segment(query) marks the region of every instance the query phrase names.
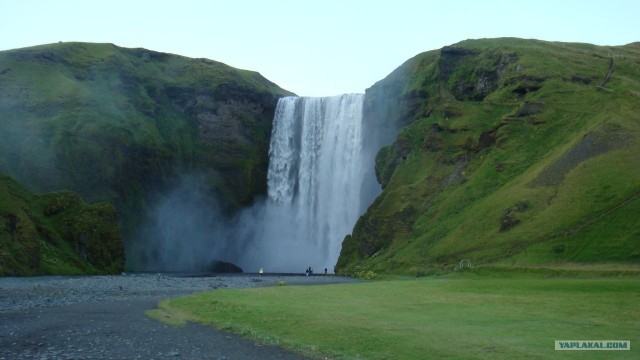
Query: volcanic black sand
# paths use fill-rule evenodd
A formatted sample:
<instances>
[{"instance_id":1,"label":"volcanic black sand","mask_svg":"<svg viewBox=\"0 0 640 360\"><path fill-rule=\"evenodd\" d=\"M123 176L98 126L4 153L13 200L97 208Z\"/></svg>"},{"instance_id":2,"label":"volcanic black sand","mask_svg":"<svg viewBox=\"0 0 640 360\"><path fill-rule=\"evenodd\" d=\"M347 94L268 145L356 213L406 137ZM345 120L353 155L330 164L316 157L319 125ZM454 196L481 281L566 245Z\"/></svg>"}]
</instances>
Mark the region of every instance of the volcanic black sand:
<instances>
[{"instance_id":1,"label":"volcanic black sand","mask_svg":"<svg viewBox=\"0 0 640 360\"><path fill-rule=\"evenodd\" d=\"M136 274L116 276L70 277L0 278L0 359L156 359L175 358L198 359L303 359L299 355L277 347L262 345L241 337L196 324L190 324L184 327L173 327L147 317L144 311L154 308L159 300L219 288L240 288L276 285L280 281L284 281L289 285L314 285L355 281L348 278L329 276L261 276L253 275L221 276L193 276L158 274Z\"/></svg>"}]
</instances>

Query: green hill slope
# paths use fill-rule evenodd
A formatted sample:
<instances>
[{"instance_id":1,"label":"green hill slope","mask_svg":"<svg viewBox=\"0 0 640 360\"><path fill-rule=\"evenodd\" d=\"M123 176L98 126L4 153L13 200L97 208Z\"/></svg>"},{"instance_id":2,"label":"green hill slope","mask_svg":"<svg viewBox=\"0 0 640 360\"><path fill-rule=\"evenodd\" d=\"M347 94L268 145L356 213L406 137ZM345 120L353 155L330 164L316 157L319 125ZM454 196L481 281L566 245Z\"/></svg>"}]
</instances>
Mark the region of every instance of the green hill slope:
<instances>
[{"instance_id":1,"label":"green hill slope","mask_svg":"<svg viewBox=\"0 0 640 360\"><path fill-rule=\"evenodd\" d=\"M221 63L205 59L194 59L142 49L126 49L111 44L59 43L0 52L0 130L3 140L0 144L0 172L8 174L32 191L43 192L67 189L77 192L89 202L109 201L118 208L128 246L133 246L130 241L155 197L178 185L182 174L197 174L208 191L216 194L229 210L249 204L256 194L265 194L269 139L277 98L291 94L254 72L236 69Z\"/></svg>"},{"instance_id":2,"label":"green hill slope","mask_svg":"<svg viewBox=\"0 0 640 360\"><path fill-rule=\"evenodd\" d=\"M119 273L124 269L124 249L119 230L117 213L112 205L104 203L86 205L77 194L67 191L55 192L42 195L35 195L22 187L11 178L0 174L0 275L76 274Z\"/></svg>"},{"instance_id":3,"label":"green hill slope","mask_svg":"<svg viewBox=\"0 0 640 360\"><path fill-rule=\"evenodd\" d=\"M374 272L397 273L450 270L464 259L472 263L511 266L555 265L563 263L640 263L640 96L640 43L611 47L504 38L467 41L416 56L366 91L365 119L378 123L391 122L405 126L391 146L382 149L377 158L377 174L385 189L355 226L352 236L346 237L336 270L342 273Z\"/></svg>"}]
</instances>

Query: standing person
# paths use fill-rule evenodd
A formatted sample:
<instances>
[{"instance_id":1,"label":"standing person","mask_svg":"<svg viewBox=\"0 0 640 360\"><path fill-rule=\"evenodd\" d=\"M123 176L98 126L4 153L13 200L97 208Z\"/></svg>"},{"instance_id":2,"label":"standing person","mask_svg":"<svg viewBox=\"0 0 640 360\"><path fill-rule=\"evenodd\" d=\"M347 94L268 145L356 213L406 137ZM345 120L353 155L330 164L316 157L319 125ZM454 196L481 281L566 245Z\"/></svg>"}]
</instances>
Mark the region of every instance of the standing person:
<instances>
[{"instance_id":1,"label":"standing person","mask_svg":"<svg viewBox=\"0 0 640 360\"><path fill-rule=\"evenodd\" d=\"M261 267L259 270L259 276L262 277L264 272L264 269Z\"/></svg>"},{"instance_id":2,"label":"standing person","mask_svg":"<svg viewBox=\"0 0 640 360\"><path fill-rule=\"evenodd\" d=\"M309 276L309 271L310 267L308 268L307 268L305 272L306 272L306 276Z\"/></svg>"},{"instance_id":3,"label":"standing person","mask_svg":"<svg viewBox=\"0 0 640 360\"><path fill-rule=\"evenodd\" d=\"M327 268L324 269L324 274L327 275Z\"/></svg>"}]
</instances>

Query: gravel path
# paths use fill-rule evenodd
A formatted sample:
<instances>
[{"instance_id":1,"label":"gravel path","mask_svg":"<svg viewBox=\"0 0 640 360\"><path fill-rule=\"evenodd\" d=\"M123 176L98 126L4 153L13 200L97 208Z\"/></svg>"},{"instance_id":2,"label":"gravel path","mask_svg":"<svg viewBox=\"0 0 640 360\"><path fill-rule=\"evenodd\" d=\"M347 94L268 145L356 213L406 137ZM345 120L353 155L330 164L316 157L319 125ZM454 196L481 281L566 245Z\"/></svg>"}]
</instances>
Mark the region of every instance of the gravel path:
<instances>
[{"instance_id":1,"label":"gravel path","mask_svg":"<svg viewBox=\"0 0 640 360\"><path fill-rule=\"evenodd\" d=\"M145 316L144 311L154 308L161 299L221 288L241 288L276 285L280 281L284 281L289 285L309 285L357 281L352 279L332 276L265 276L261 278L253 275L193 277L160 274L138 274L117 276L67 277L0 278L0 359L144 359L303 359L298 355L277 347L262 345L241 337L191 323L184 327L171 327Z\"/></svg>"}]
</instances>

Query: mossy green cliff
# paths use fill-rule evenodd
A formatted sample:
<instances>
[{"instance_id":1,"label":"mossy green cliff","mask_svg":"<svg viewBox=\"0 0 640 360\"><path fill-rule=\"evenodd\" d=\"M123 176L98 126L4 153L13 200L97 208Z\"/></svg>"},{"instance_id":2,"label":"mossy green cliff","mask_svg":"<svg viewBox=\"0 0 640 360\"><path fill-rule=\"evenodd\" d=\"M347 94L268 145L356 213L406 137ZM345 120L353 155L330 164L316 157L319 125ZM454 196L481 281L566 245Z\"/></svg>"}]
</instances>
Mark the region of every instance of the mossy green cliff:
<instances>
[{"instance_id":1,"label":"mossy green cliff","mask_svg":"<svg viewBox=\"0 0 640 360\"><path fill-rule=\"evenodd\" d=\"M236 69L221 63L205 59L195 59L141 49L126 49L111 44L60 43L0 52L0 156L0 172L8 174L32 191L43 192L70 189L89 202L112 202L119 211L123 233L128 245L154 199L179 184L182 174L195 174L204 181L206 189L220 200L229 211L251 203L256 195L265 193L269 140L273 116L278 97L291 95L255 72Z\"/></svg>"},{"instance_id":2,"label":"mossy green cliff","mask_svg":"<svg viewBox=\"0 0 640 360\"><path fill-rule=\"evenodd\" d=\"M124 268L124 248L119 229L116 209L111 204L103 203L88 205L83 202L77 194L67 191L54 192L41 195L35 195L22 187L12 179L4 175L0 175L0 275L76 274L99 273L120 273Z\"/></svg>"},{"instance_id":3,"label":"mossy green cliff","mask_svg":"<svg viewBox=\"0 0 640 360\"><path fill-rule=\"evenodd\" d=\"M611 47L505 38L467 41L415 56L367 91L363 116L370 122L403 126L394 143L378 152L376 172L384 190L357 223L352 234L345 239L336 270L341 273L409 273L451 270L464 259L475 265L530 266L565 263L640 263L640 51L640 43Z\"/></svg>"}]
</instances>

